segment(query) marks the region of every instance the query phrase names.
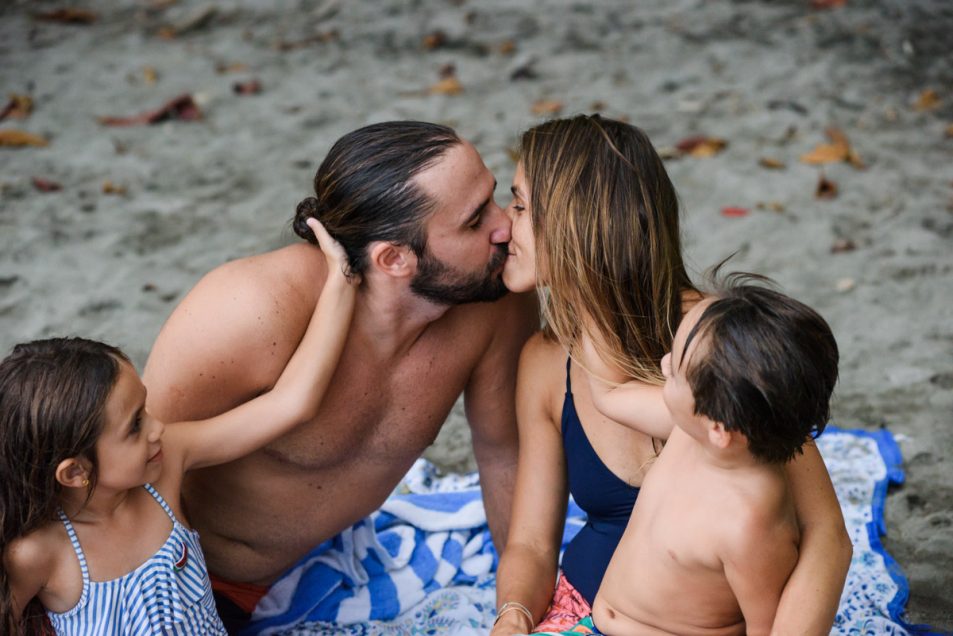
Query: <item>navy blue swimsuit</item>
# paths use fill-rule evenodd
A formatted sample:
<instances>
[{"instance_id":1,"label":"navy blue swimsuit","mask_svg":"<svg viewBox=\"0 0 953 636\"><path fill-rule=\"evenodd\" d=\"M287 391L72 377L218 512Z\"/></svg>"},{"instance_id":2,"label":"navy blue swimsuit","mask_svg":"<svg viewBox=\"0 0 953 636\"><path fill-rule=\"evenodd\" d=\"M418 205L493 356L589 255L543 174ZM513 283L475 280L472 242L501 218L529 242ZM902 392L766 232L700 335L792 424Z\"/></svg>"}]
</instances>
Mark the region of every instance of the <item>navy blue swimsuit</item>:
<instances>
[{"instance_id":1,"label":"navy blue swimsuit","mask_svg":"<svg viewBox=\"0 0 953 636\"><path fill-rule=\"evenodd\" d=\"M630 486L609 470L598 456L587 438L575 408L571 387L569 372L571 360L567 360L566 391L562 413L561 426L568 476L569 490L576 502L587 514L587 523L568 545L563 556L562 569L569 582L592 604L614 551L624 532L640 489Z\"/></svg>"}]
</instances>

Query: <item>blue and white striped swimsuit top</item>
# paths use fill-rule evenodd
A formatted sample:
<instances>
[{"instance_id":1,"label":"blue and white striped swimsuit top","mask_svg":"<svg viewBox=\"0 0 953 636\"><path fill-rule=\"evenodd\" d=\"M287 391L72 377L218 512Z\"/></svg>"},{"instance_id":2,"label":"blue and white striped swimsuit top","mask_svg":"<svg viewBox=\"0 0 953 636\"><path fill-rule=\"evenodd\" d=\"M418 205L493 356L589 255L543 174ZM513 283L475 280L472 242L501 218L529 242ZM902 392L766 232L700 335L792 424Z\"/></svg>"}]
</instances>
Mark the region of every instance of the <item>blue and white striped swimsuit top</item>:
<instances>
[{"instance_id":1,"label":"blue and white striped swimsuit top","mask_svg":"<svg viewBox=\"0 0 953 636\"><path fill-rule=\"evenodd\" d=\"M227 635L226 631L216 611L209 578L196 531L188 529L177 520L170 507L151 484L145 484L146 489L172 520L173 527L169 537L156 554L129 574L109 581L90 581L86 559L71 522L61 509L59 513L79 561L83 582L81 598L75 607L64 613L46 612L57 634L92 636L187 635Z\"/></svg>"}]
</instances>

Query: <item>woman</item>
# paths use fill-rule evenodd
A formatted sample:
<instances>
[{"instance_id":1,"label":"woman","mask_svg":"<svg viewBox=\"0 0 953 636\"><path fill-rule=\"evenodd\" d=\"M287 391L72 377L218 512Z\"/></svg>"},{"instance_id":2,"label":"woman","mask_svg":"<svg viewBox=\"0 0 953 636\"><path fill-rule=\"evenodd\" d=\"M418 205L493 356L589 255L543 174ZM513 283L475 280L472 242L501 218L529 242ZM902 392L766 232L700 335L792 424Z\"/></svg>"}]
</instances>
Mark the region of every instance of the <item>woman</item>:
<instances>
[{"instance_id":1,"label":"woman","mask_svg":"<svg viewBox=\"0 0 953 636\"><path fill-rule=\"evenodd\" d=\"M509 208L514 227L503 280L512 291L548 288L541 300L547 331L531 338L521 356L517 396L520 442L519 467L509 537L497 577L498 618L493 635L567 629L588 613L611 555L625 528L643 478L658 450L658 440L600 416L593 406L584 372L569 355L580 337L579 325L586 324L601 358L614 362L621 373L645 383L643 426L662 439L672 427L661 398L661 357L668 351L681 316L701 297L688 278L681 256L677 196L660 159L642 130L596 115L549 121L524 133ZM800 558L782 597L775 624L794 633L827 633L833 621L852 552L830 479L813 443L787 469L801 531ZM588 522L566 549L560 574L557 568L568 494L588 513Z\"/></svg>"}]
</instances>

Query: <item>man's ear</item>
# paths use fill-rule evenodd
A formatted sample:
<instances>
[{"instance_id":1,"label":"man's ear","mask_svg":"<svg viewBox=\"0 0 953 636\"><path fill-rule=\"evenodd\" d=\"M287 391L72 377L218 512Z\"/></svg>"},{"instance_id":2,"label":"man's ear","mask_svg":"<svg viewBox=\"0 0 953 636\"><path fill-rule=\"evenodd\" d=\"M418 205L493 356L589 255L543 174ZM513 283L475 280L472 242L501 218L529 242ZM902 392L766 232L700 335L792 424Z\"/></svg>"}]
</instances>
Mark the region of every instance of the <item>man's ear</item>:
<instances>
[{"instance_id":1,"label":"man's ear","mask_svg":"<svg viewBox=\"0 0 953 636\"><path fill-rule=\"evenodd\" d=\"M86 488L89 484L89 470L88 463L78 458L68 458L60 462L57 466L55 473L55 477L58 483L67 488Z\"/></svg>"},{"instance_id":2,"label":"man's ear","mask_svg":"<svg viewBox=\"0 0 953 636\"><path fill-rule=\"evenodd\" d=\"M387 275L398 278L410 277L415 273L417 264L417 256L408 246L382 241L374 241L369 246L369 261L372 268Z\"/></svg>"},{"instance_id":3,"label":"man's ear","mask_svg":"<svg viewBox=\"0 0 953 636\"><path fill-rule=\"evenodd\" d=\"M712 422L709 422L708 434L710 443L717 448L723 450L728 448L732 441L733 437L733 433L727 430L721 422Z\"/></svg>"}]
</instances>

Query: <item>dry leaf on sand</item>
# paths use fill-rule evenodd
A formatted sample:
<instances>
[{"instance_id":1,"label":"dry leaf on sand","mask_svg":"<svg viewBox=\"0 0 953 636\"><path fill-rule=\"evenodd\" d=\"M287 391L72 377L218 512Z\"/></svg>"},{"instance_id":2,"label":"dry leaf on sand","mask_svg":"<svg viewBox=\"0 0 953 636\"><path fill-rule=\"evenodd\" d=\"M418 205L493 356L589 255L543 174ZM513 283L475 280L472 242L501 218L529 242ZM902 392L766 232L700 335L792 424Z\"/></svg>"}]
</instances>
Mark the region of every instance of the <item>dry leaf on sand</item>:
<instances>
[{"instance_id":1,"label":"dry leaf on sand","mask_svg":"<svg viewBox=\"0 0 953 636\"><path fill-rule=\"evenodd\" d=\"M924 89L919 95L914 104L915 109L922 112L934 110L940 106L941 101L935 90L931 89Z\"/></svg>"},{"instance_id":2,"label":"dry leaf on sand","mask_svg":"<svg viewBox=\"0 0 953 636\"><path fill-rule=\"evenodd\" d=\"M820 144L811 151L801 156L800 161L807 164L815 165L845 161L857 168L861 169L866 167L863 161L851 146L845 134L837 128L830 127L825 132L832 143Z\"/></svg>"},{"instance_id":3,"label":"dry leaf on sand","mask_svg":"<svg viewBox=\"0 0 953 636\"><path fill-rule=\"evenodd\" d=\"M32 111L33 105L33 101L29 96L17 94L11 94L8 102L0 111L0 121L8 117L19 119L24 119L28 117Z\"/></svg>"},{"instance_id":4,"label":"dry leaf on sand","mask_svg":"<svg viewBox=\"0 0 953 636\"><path fill-rule=\"evenodd\" d=\"M835 8L840 7L846 5L846 0L811 0L811 7L814 9L819 10Z\"/></svg>"},{"instance_id":5,"label":"dry leaf on sand","mask_svg":"<svg viewBox=\"0 0 953 636\"><path fill-rule=\"evenodd\" d=\"M703 136L694 136L683 139L676 144L676 148L682 153L698 158L706 158L711 157L721 152L727 147L728 143L726 140L720 138Z\"/></svg>"},{"instance_id":6,"label":"dry leaf on sand","mask_svg":"<svg viewBox=\"0 0 953 636\"><path fill-rule=\"evenodd\" d=\"M90 24L96 21L97 16L94 12L75 7L66 7L47 11L47 12L32 14L35 19L66 24L74 24L85 25Z\"/></svg>"},{"instance_id":7,"label":"dry leaf on sand","mask_svg":"<svg viewBox=\"0 0 953 636\"><path fill-rule=\"evenodd\" d=\"M743 217L749 215L749 210L745 208L741 207L732 206L728 206L721 209L721 215L726 217L733 218Z\"/></svg>"},{"instance_id":8,"label":"dry leaf on sand","mask_svg":"<svg viewBox=\"0 0 953 636\"><path fill-rule=\"evenodd\" d=\"M464 89L458 78L454 74L439 81L431 86L428 90L429 94L458 95L462 93Z\"/></svg>"},{"instance_id":9,"label":"dry leaf on sand","mask_svg":"<svg viewBox=\"0 0 953 636\"><path fill-rule=\"evenodd\" d=\"M39 177L33 177L31 181L35 189L41 192L52 192L61 190L62 188L60 183L47 179Z\"/></svg>"},{"instance_id":10,"label":"dry leaf on sand","mask_svg":"<svg viewBox=\"0 0 953 636\"><path fill-rule=\"evenodd\" d=\"M835 240L829 251L833 254L849 252L856 250L856 245L852 239L842 239Z\"/></svg>"},{"instance_id":11,"label":"dry leaf on sand","mask_svg":"<svg viewBox=\"0 0 953 636\"><path fill-rule=\"evenodd\" d=\"M127 193L127 189L123 185L116 184L109 180L105 180L102 185L102 193L105 194L120 195L124 195Z\"/></svg>"},{"instance_id":12,"label":"dry leaf on sand","mask_svg":"<svg viewBox=\"0 0 953 636\"><path fill-rule=\"evenodd\" d=\"M537 100L532 107L532 113L536 115L546 115L559 113L563 109L563 104L561 101L551 100Z\"/></svg>"},{"instance_id":13,"label":"dry leaf on sand","mask_svg":"<svg viewBox=\"0 0 953 636\"><path fill-rule=\"evenodd\" d=\"M256 79L252 79L242 82L237 82L233 84L233 92L239 95L254 95L260 93L262 89L260 82Z\"/></svg>"},{"instance_id":14,"label":"dry leaf on sand","mask_svg":"<svg viewBox=\"0 0 953 636\"><path fill-rule=\"evenodd\" d=\"M170 100L158 109L142 113L138 115L127 117L117 117L107 116L98 118L100 123L107 126L129 126L149 124L153 124L172 119L187 121L194 121L202 119L202 112L190 94L182 94Z\"/></svg>"},{"instance_id":15,"label":"dry leaf on sand","mask_svg":"<svg viewBox=\"0 0 953 636\"><path fill-rule=\"evenodd\" d=\"M21 147L30 146L34 146L38 147L47 146L49 142L43 137L15 129L5 129L0 131L0 146Z\"/></svg>"},{"instance_id":16,"label":"dry leaf on sand","mask_svg":"<svg viewBox=\"0 0 953 636\"><path fill-rule=\"evenodd\" d=\"M769 157L761 157L758 162L760 166L766 169L777 170L786 169L786 164L779 160Z\"/></svg>"},{"instance_id":17,"label":"dry leaf on sand","mask_svg":"<svg viewBox=\"0 0 953 636\"><path fill-rule=\"evenodd\" d=\"M827 179L823 173L822 173L819 178L815 193L817 198L822 199L832 199L837 197L838 193L838 188L836 183Z\"/></svg>"},{"instance_id":18,"label":"dry leaf on sand","mask_svg":"<svg viewBox=\"0 0 953 636\"><path fill-rule=\"evenodd\" d=\"M422 45L427 50L435 50L445 45L447 41L447 36L442 30L437 30L425 35L422 39Z\"/></svg>"}]
</instances>

